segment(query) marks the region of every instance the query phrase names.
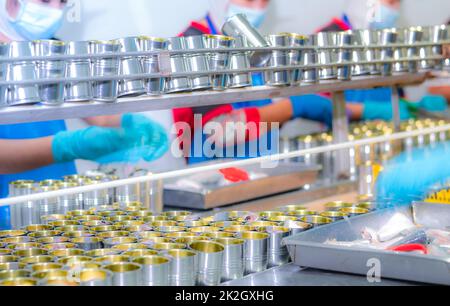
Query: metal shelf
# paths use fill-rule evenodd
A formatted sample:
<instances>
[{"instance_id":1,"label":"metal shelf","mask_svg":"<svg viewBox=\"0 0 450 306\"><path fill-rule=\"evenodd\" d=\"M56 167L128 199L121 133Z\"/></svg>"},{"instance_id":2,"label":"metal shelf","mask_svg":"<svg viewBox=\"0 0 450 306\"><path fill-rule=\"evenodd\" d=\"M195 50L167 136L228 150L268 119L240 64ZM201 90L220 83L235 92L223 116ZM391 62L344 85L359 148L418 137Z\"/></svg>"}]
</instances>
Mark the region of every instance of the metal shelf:
<instances>
[{"instance_id":1,"label":"metal shelf","mask_svg":"<svg viewBox=\"0 0 450 306\"><path fill-rule=\"evenodd\" d=\"M307 94L326 92L340 92L353 89L367 89L379 87L387 87L409 85L423 83L431 74L427 72L422 72L415 74L402 74L384 77L380 76L371 76L355 77L350 81L323 81L319 83L294 87L270 87L266 86L237 89L231 89L224 91L209 91L175 94L165 95L152 97L146 96L127 98L120 98L116 103L101 103L97 102L79 103L69 103L58 106L47 106L39 105L8 107L0 110L0 124L10 124L81 118L104 115L122 114L129 112L139 112L163 110L190 107L219 105L224 104L262 99L286 97Z\"/></svg>"}]
</instances>

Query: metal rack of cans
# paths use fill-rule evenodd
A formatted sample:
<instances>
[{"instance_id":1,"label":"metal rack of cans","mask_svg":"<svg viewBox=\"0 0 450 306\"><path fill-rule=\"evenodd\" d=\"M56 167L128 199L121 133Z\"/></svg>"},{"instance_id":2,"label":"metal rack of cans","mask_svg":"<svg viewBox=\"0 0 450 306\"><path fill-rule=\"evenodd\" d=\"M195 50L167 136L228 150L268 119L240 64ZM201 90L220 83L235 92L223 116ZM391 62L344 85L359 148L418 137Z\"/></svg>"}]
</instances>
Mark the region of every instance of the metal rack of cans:
<instances>
[{"instance_id":1,"label":"metal rack of cans","mask_svg":"<svg viewBox=\"0 0 450 306\"><path fill-rule=\"evenodd\" d=\"M309 211L302 206L291 205L255 214L243 211L225 212L208 216L198 216L186 211L173 211L157 215L143 208L142 203L118 203L89 210L75 210L62 214L41 216L42 224L27 226L20 230L0 231L0 285L7 286L33 285L74 286L190 286L195 285L212 286L231 280L239 279L247 275L262 272L269 268L286 264L290 261L288 251L281 241L286 237L312 228L370 212L376 209L376 203L362 197L359 203L332 202L325 205L326 212Z\"/></svg>"},{"instance_id":2,"label":"metal rack of cans","mask_svg":"<svg viewBox=\"0 0 450 306\"><path fill-rule=\"evenodd\" d=\"M45 119L45 113L52 119L64 119L76 116L96 115L126 111L145 110L132 101L138 102L165 103L165 108L187 107L180 98L172 93L201 92L191 97L200 105L220 104L232 102L226 96L228 90L237 89L234 96L241 94L250 99L254 88L242 90L252 86L251 72L263 72L265 84L277 90L272 96L283 96L290 93L282 89L298 87L300 95L307 85L314 87L313 92L321 90L316 83L334 81L333 86L357 78L368 78L371 82L378 78L401 74L416 74L421 71L450 69L450 60L442 57L442 46L449 43L447 26L435 26L375 31L366 30L315 34L309 37L288 33L267 36L262 47L255 47L255 43L241 36L232 37L216 35L171 38L131 37L108 41L72 42L49 41L15 42L0 45L0 105L5 107L0 113L0 123L23 122ZM33 111L43 112L39 118ZM183 94L188 100L190 94ZM256 58L260 60L252 66ZM154 109L148 104L148 110Z\"/></svg>"}]
</instances>

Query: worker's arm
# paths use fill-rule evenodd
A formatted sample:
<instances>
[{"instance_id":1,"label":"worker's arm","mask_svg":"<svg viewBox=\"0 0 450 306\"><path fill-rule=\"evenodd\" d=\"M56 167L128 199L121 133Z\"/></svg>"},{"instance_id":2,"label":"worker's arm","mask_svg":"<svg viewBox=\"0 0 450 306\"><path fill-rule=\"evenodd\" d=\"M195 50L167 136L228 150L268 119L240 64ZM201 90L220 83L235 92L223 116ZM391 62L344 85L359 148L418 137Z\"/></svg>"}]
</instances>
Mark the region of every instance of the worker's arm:
<instances>
[{"instance_id":1,"label":"worker's arm","mask_svg":"<svg viewBox=\"0 0 450 306\"><path fill-rule=\"evenodd\" d=\"M0 147L2 148L0 151L0 174L9 174L22 172L34 169L48 165L54 162L52 151L52 143L53 137L49 137L45 138L41 138L28 140L0 140Z\"/></svg>"},{"instance_id":2,"label":"worker's arm","mask_svg":"<svg viewBox=\"0 0 450 306\"><path fill-rule=\"evenodd\" d=\"M437 86L433 87L430 87L428 91L430 91L428 92L433 95L437 95L444 96L447 100L449 104L450 102L450 86Z\"/></svg>"}]
</instances>

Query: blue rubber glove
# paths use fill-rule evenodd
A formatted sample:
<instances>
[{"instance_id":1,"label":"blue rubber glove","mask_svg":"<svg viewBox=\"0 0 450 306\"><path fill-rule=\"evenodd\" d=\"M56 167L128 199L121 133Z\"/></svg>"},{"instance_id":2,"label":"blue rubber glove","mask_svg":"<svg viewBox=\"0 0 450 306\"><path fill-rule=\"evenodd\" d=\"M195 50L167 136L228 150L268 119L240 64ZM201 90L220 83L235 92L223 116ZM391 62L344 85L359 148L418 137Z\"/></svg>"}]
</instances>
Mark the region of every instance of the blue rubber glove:
<instances>
[{"instance_id":1,"label":"blue rubber glove","mask_svg":"<svg viewBox=\"0 0 450 306\"><path fill-rule=\"evenodd\" d=\"M324 123L330 127L332 126L332 120L333 108L331 100L327 98L317 95L303 95L301 96L296 96L290 98L293 110L293 118L302 118L317 121Z\"/></svg>"},{"instance_id":2,"label":"blue rubber glove","mask_svg":"<svg viewBox=\"0 0 450 306\"><path fill-rule=\"evenodd\" d=\"M409 204L413 201L422 200L427 196L429 189L436 184L442 184L446 182L450 179L450 164L447 159L450 153L450 141L431 148L417 149L411 152L406 152L391 160L379 177L377 181L376 192L377 190L377 197L383 204L385 199L391 199L394 206L405 204Z\"/></svg>"},{"instance_id":3,"label":"blue rubber glove","mask_svg":"<svg viewBox=\"0 0 450 306\"><path fill-rule=\"evenodd\" d=\"M364 102L363 119L366 120L383 120L390 121L393 117L393 113L392 104L390 103L376 102L368 101ZM406 120L414 118L414 114L409 110L408 103L401 100L399 104L400 108L400 116L401 120Z\"/></svg>"},{"instance_id":4,"label":"blue rubber glove","mask_svg":"<svg viewBox=\"0 0 450 306\"><path fill-rule=\"evenodd\" d=\"M55 135L52 145L52 150L55 161L59 163L73 161L77 159L91 160L95 161L100 159L103 160L110 155L114 156L113 162L128 161L132 157L131 163L141 159L148 161L155 160L163 155L168 149L168 138L163 128L158 124L141 115L125 114L122 119L122 128L108 128L92 127L82 130L61 132Z\"/></svg>"}]
</instances>

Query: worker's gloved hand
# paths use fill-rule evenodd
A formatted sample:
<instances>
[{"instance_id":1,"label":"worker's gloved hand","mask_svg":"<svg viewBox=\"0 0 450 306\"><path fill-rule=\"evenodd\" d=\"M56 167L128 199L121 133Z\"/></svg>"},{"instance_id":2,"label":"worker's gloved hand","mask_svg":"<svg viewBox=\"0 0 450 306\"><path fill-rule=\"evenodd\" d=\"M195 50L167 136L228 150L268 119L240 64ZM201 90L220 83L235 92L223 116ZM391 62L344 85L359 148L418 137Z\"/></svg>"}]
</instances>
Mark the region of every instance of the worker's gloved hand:
<instances>
[{"instance_id":1,"label":"worker's gloved hand","mask_svg":"<svg viewBox=\"0 0 450 306\"><path fill-rule=\"evenodd\" d=\"M415 102L410 102L409 107L413 109L414 110L421 110L419 109L425 110L429 112L443 112L447 110L448 108L447 100L443 96L437 95L429 95L424 97L423 97L421 101L414 103Z\"/></svg>"},{"instance_id":2,"label":"worker's gloved hand","mask_svg":"<svg viewBox=\"0 0 450 306\"><path fill-rule=\"evenodd\" d=\"M392 104L390 103L376 102L368 101L364 103L363 118L365 120L384 120L389 121L393 119L393 111ZM408 106L408 103L402 100L399 102L400 116L400 120L406 120L410 119L415 118L415 116Z\"/></svg>"},{"instance_id":3,"label":"worker's gloved hand","mask_svg":"<svg viewBox=\"0 0 450 306\"><path fill-rule=\"evenodd\" d=\"M237 145L257 139L268 130L263 131L261 130L260 121L260 113L258 108L245 108L247 109L236 110L215 118L204 125L203 130L208 137L207 142L217 146L228 147Z\"/></svg>"},{"instance_id":4,"label":"worker's gloved hand","mask_svg":"<svg viewBox=\"0 0 450 306\"><path fill-rule=\"evenodd\" d=\"M55 162L66 162L78 159L90 160L95 161L100 159L104 160L108 155L114 155L112 162L127 161L132 154L133 159L143 159L147 161L152 161L162 156L168 150L168 141L167 136L164 130L160 125L155 123L144 116L128 114L123 116L121 128L109 128L91 127L83 130L62 132L55 135L52 145L52 151ZM130 154L130 150L135 153Z\"/></svg>"},{"instance_id":5,"label":"worker's gloved hand","mask_svg":"<svg viewBox=\"0 0 450 306\"><path fill-rule=\"evenodd\" d=\"M332 122L333 106L331 100L325 97L318 95L303 95L301 96L296 96L290 98L293 110L293 118L301 118L308 119L325 123L330 127L332 126Z\"/></svg>"}]
</instances>

